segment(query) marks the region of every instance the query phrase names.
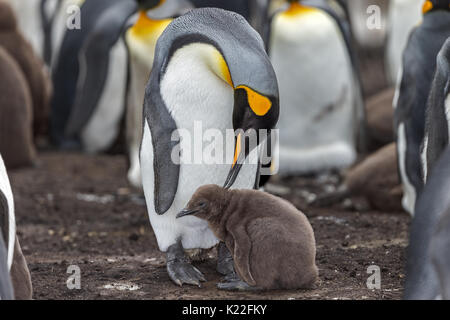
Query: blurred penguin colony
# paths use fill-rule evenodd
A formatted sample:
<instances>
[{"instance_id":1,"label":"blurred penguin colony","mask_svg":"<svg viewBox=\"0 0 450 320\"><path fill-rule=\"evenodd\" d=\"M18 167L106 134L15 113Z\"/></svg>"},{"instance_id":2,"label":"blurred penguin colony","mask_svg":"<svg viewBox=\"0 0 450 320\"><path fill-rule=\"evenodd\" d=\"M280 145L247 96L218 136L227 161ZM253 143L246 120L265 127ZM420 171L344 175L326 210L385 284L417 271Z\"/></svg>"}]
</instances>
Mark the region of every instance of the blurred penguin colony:
<instances>
[{"instance_id":1,"label":"blurred penguin colony","mask_svg":"<svg viewBox=\"0 0 450 320\"><path fill-rule=\"evenodd\" d=\"M0 297L31 298L30 276L15 232L14 201L6 171L35 165L38 152L47 149L93 153L124 153L129 159L128 181L145 194L150 221L161 250L168 253L168 273L173 282L196 284L203 280L201 273L184 260L183 249L210 248L220 242L205 221L194 217L175 219L197 188L209 183L242 189L263 188L270 175L260 176L261 164L243 164L238 161L275 145L268 168L281 176L310 175L339 172L344 178L337 191L319 196L311 205L326 205L349 194L361 194L375 208L386 211L402 208L413 216L407 260L407 277L405 292L407 298L450 298L450 255L447 249L450 242L450 150L447 146L450 140L450 0L4 0L0 2ZM191 166L173 163L171 134L178 128L194 131L194 121L202 121L204 129L278 129L276 139L259 139L257 149L241 148L244 138L238 134L229 141L235 147L233 164ZM373 89L362 82L361 53L382 52L385 64L379 71L383 85Z\"/></svg>"}]
</instances>

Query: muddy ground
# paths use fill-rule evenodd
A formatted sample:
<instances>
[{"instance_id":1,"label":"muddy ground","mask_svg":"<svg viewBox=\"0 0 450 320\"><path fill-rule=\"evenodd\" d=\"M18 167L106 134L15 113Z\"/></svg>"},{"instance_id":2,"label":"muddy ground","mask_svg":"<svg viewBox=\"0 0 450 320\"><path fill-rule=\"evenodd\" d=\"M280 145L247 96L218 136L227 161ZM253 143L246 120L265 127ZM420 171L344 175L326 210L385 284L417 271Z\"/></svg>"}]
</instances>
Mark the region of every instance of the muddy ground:
<instances>
[{"instance_id":1,"label":"muddy ground","mask_svg":"<svg viewBox=\"0 0 450 320\"><path fill-rule=\"evenodd\" d=\"M159 252L147 216L144 201L139 193L129 188L126 179L126 160L124 156L94 156L50 152L41 154L38 167L9 172L15 197L17 216L18 232L32 275L35 299L284 299L399 299L402 293L404 256L409 218L405 213L358 212L348 200L329 208L310 208L306 201L319 191L328 188L336 182L317 178L293 178L281 180L275 178L268 188L272 192L283 195L306 213L314 229L317 242L317 264L320 271L320 279L314 290L282 291L262 293L233 293L216 290L216 284L221 278L216 272L213 251L207 260L196 264L209 280L200 288L190 286L178 287L171 282L165 270L164 255ZM369 290L366 285L367 269L372 264L381 268L381 290ZM78 265L81 271L81 289L69 290L65 284L70 274L66 273L69 265Z\"/></svg>"}]
</instances>

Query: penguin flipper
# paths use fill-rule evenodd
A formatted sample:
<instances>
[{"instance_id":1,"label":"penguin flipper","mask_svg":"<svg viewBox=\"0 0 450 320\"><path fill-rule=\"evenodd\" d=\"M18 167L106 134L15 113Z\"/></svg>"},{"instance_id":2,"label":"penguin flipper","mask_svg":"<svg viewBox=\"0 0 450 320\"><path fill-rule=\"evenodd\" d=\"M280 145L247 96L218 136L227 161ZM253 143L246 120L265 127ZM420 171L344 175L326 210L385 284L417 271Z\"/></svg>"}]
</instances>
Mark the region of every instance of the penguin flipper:
<instances>
[{"instance_id":1,"label":"penguin flipper","mask_svg":"<svg viewBox=\"0 0 450 320\"><path fill-rule=\"evenodd\" d=\"M80 75L78 79L77 92L75 101L66 129L66 135L70 137L76 137L86 124L93 113L99 101L106 82L109 66L109 53L111 49L117 42L122 34L127 21L137 10L137 3L133 0L125 0L117 3L108 8L100 17L94 29L84 44L79 56L80 68Z\"/></svg>"},{"instance_id":2,"label":"penguin flipper","mask_svg":"<svg viewBox=\"0 0 450 320\"><path fill-rule=\"evenodd\" d=\"M236 270L245 282L252 286L256 286L256 282L253 277L250 270L250 254L252 245L250 239L244 226L241 225L237 227L237 230L229 230L234 240L234 248L233 257L235 262L235 266Z\"/></svg>"},{"instance_id":3,"label":"penguin flipper","mask_svg":"<svg viewBox=\"0 0 450 320\"><path fill-rule=\"evenodd\" d=\"M144 102L144 132L146 126L150 127L154 159L153 158L154 178L154 204L155 210L158 215L162 215L170 208L174 200L178 187L180 167L180 163L171 158L175 149L180 141L175 139L173 135L177 133L177 126L174 119L166 108L158 90L153 85L151 79L148 88L147 86ZM143 140L141 146L145 141Z\"/></svg>"}]
</instances>

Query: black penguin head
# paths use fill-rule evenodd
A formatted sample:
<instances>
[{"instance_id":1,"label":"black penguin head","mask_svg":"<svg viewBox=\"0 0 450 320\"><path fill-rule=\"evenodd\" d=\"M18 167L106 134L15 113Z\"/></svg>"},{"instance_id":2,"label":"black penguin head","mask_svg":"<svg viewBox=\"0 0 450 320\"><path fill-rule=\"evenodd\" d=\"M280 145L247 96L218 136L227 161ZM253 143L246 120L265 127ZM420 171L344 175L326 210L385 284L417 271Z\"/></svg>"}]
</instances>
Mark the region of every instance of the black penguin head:
<instances>
[{"instance_id":1,"label":"black penguin head","mask_svg":"<svg viewBox=\"0 0 450 320\"><path fill-rule=\"evenodd\" d=\"M450 0L426 0L423 7L423 12L424 14L431 11L438 10L450 10Z\"/></svg>"},{"instance_id":2,"label":"black penguin head","mask_svg":"<svg viewBox=\"0 0 450 320\"><path fill-rule=\"evenodd\" d=\"M233 127L235 131L235 153L232 166L224 185L225 188L230 188L235 181L245 159L254 148L262 142L261 140L265 138L270 134L270 130L274 128L278 120L279 114L279 101L278 92L272 95L264 95L247 86L241 85L235 88L234 95Z\"/></svg>"},{"instance_id":3,"label":"black penguin head","mask_svg":"<svg viewBox=\"0 0 450 320\"><path fill-rule=\"evenodd\" d=\"M226 195L229 191L225 189L216 185L206 185L198 188L191 198L186 207L181 211L177 214L177 218L192 215L197 217L208 221L212 221L216 218L220 217L223 212L222 207L224 206L222 205L226 200Z\"/></svg>"}]
</instances>

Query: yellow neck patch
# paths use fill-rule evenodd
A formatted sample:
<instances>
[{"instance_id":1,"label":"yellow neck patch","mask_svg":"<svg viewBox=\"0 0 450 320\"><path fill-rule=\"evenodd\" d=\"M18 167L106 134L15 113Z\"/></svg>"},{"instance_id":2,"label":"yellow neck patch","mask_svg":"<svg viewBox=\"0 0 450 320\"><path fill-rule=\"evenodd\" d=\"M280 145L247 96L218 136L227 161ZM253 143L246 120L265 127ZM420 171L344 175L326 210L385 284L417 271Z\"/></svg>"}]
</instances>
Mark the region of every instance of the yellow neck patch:
<instances>
[{"instance_id":1,"label":"yellow neck patch","mask_svg":"<svg viewBox=\"0 0 450 320\"><path fill-rule=\"evenodd\" d=\"M256 115L260 116L264 116L270 109L272 105L272 103L269 98L266 97L262 95L247 86L241 85L236 88L237 89L245 89L247 93L248 101L250 107Z\"/></svg>"},{"instance_id":2,"label":"yellow neck patch","mask_svg":"<svg viewBox=\"0 0 450 320\"><path fill-rule=\"evenodd\" d=\"M425 2L422 8L423 15L424 14L430 11L434 8L433 3L429 0L425 1ZM450 3L449 5L449 10L450 8Z\"/></svg>"},{"instance_id":3,"label":"yellow neck patch","mask_svg":"<svg viewBox=\"0 0 450 320\"><path fill-rule=\"evenodd\" d=\"M167 19L155 20L148 17L145 11L141 11L138 19L134 26L130 30L135 36L141 38L155 35L155 33L158 37L171 22L174 19Z\"/></svg>"},{"instance_id":4,"label":"yellow neck patch","mask_svg":"<svg viewBox=\"0 0 450 320\"><path fill-rule=\"evenodd\" d=\"M234 86L228 66L224 58L221 53L217 50L214 51L214 52L216 63L213 64L212 69L213 67L215 73L225 81L232 87L234 88Z\"/></svg>"},{"instance_id":5,"label":"yellow neck patch","mask_svg":"<svg viewBox=\"0 0 450 320\"><path fill-rule=\"evenodd\" d=\"M288 9L281 14L285 17L292 18L302 14L305 14L315 12L317 11L317 9L312 7L305 6L297 2L293 2L295 3L291 3Z\"/></svg>"}]
</instances>

